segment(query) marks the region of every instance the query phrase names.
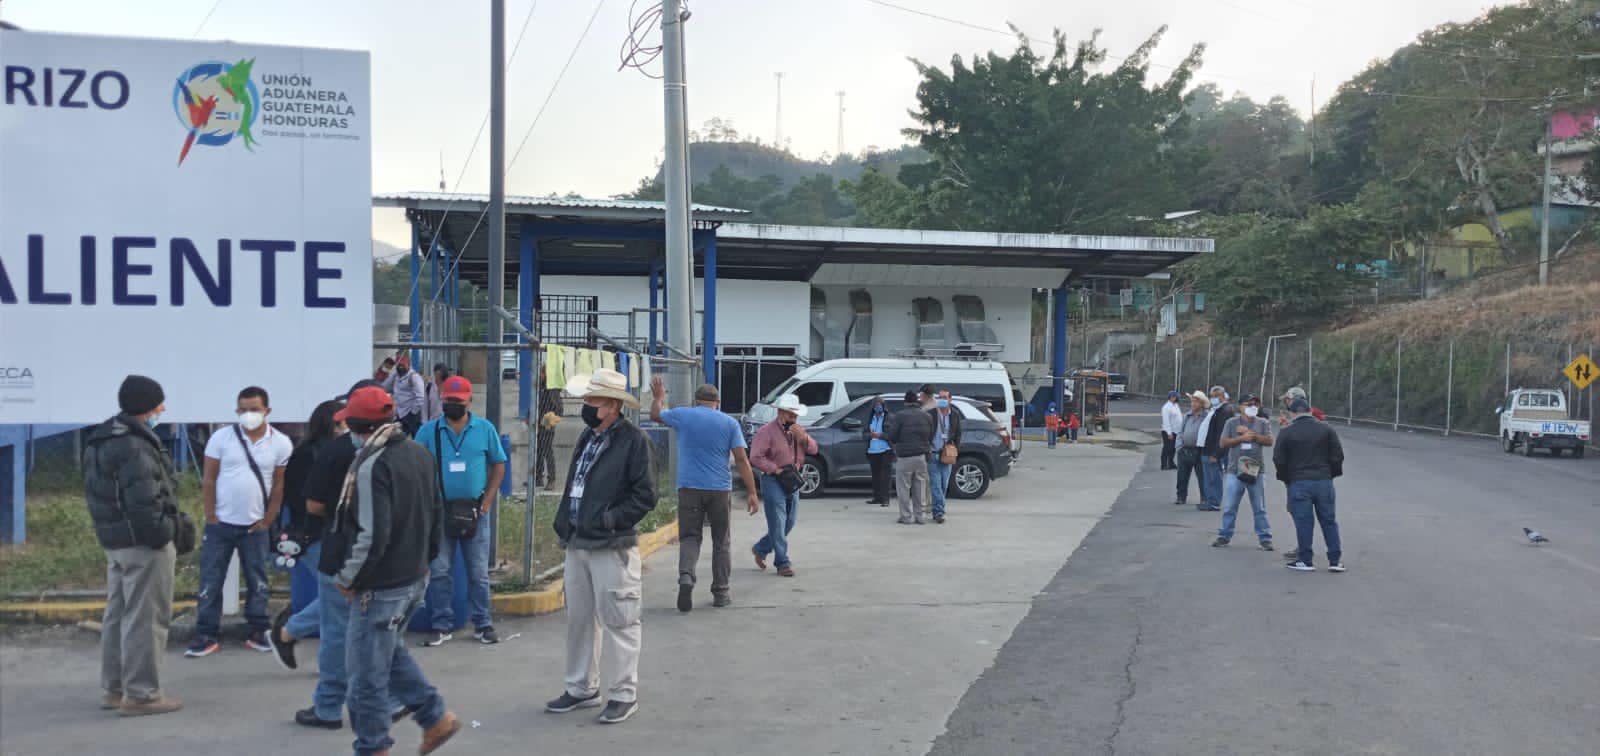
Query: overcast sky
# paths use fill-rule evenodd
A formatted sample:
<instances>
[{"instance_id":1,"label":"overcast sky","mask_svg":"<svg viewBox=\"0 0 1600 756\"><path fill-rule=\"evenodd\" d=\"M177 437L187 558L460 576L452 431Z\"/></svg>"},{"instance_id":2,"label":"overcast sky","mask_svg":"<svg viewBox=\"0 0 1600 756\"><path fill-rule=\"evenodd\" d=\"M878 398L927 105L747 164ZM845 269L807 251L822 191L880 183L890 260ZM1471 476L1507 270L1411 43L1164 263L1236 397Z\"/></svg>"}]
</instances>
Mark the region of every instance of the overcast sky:
<instances>
[{"instance_id":1,"label":"overcast sky","mask_svg":"<svg viewBox=\"0 0 1600 756\"><path fill-rule=\"evenodd\" d=\"M1469 20L1496 3L1474 0L1163 0L890 0L893 4L947 17L971 26L930 18L865 0L690 0L693 17L687 26L690 127L719 116L743 133L772 141L776 124L775 72L784 72L782 128L795 153L809 158L836 151L839 90L846 91L845 142L847 150L901 145L917 81L909 56L934 65L993 49L1011 50L1013 40L972 26L1002 28L1009 23L1042 40L1059 27L1074 41L1100 28L1112 54L1125 54L1163 23L1171 27L1155 59L1166 66L1178 62L1197 41L1209 45L1200 78L1263 100L1280 93L1308 113L1314 76L1319 103L1364 66L1440 22ZM0 0L0 17L26 29L176 38L198 38L370 50L373 64L374 192L438 189L441 152L448 183L454 189L487 106L488 0L139 0ZM507 0L508 52L532 7L525 39L508 72L508 156L528 133L527 146L509 170L508 191L530 195L572 191L597 198L629 191L657 165L663 144L661 83L630 69L618 72L618 53L628 26L629 0ZM463 171L462 191L487 191L487 136ZM394 212L375 216L374 235L392 244L405 244L403 224ZM577 45L571 68L550 97L559 71ZM550 106L531 132L530 123L548 96ZM580 36L598 6L593 26L580 45Z\"/></svg>"}]
</instances>

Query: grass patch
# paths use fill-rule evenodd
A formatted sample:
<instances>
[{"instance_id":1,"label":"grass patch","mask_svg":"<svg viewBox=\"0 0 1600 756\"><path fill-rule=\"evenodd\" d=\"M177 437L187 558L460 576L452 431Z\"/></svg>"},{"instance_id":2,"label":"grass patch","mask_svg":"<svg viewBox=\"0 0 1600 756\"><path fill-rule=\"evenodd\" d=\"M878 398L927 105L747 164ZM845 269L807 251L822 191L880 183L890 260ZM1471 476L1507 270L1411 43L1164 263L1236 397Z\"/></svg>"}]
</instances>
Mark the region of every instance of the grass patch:
<instances>
[{"instance_id":1,"label":"grass patch","mask_svg":"<svg viewBox=\"0 0 1600 756\"><path fill-rule=\"evenodd\" d=\"M521 498L504 499L500 502L499 527L497 534L498 571L491 574L492 590L497 593L510 593L528 590L537 587L522 581L522 565L527 505ZM553 528L554 519L559 509L559 494L547 494L538 496L535 509L533 566L531 573L535 575L564 562L565 555L559 544ZM675 496L660 496L656 507L638 524L637 531L642 534L652 532L676 520L677 503Z\"/></svg>"}]
</instances>

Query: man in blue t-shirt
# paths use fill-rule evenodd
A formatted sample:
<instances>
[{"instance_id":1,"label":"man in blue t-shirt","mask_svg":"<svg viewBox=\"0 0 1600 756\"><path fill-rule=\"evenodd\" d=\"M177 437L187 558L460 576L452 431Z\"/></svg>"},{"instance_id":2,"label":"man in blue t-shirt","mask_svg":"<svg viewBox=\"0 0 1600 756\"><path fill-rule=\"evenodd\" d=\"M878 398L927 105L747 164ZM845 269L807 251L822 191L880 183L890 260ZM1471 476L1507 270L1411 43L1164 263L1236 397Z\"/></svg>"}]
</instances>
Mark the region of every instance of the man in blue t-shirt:
<instances>
[{"instance_id":1,"label":"man in blue t-shirt","mask_svg":"<svg viewBox=\"0 0 1600 756\"><path fill-rule=\"evenodd\" d=\"M453 376L444 381L441 391L443 416L420 427L415 438L433 455L439 468L435 476L442 479L444 501L467 500L477 502L478 522L471 537L454 538L448 526L441 537L438 555L432 564L426 602L431 614L433 632L422 644L430 648L451 640L456 625L453 607L453 583L451 575L455 550L459 543L468 577L468 598L475 639L486 645L499 642L490 615L489 553L491 529L485 519L494 505L506 468L507 458L497 428L487 419L475 416L469 411L472 397L471 383L463 376Z\"/></svg>"},{"instance_id":2,"label":"man in blue t-shirt","mask_svg":"<svg viewBox=\"0 0 1600 756\"><path fill-rule=\"evenodd\" d=\"M652 380L653 401L651 419L675 429L678 454L679 592L677 606L682 613L692 611L692 596L704 525L709 522L713 537L712 582L713 607L730 606L731 544L731 498L732 480L728 460L730 452L737 464L747 492L747 511L752 516L760 511L760 500L742 432L737 421L720 410L719 392L715 385L705 384L696 389L693 406L663 410L667 394L662 379L658 376Z\"/></svg>"}]
</instances>

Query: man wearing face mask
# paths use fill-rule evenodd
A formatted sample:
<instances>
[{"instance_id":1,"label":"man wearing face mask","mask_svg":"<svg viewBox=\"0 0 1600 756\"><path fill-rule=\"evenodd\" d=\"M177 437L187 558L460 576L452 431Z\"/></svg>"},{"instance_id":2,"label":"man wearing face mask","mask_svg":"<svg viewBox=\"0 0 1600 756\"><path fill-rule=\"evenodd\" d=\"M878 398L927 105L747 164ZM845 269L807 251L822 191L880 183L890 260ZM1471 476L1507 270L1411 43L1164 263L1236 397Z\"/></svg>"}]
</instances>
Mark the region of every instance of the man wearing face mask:
<instances>
[{"instance_id":1,"label":"man wearing face mask","mask_svg":"<svg viewBox=\"0 0 1600 756\"><path fill-rule=\"evenodd\" d=\"M943 462L944 458L953 458L958 452L961 440L963 419L960 410L951 406L951 396L949 390L939 391L935 403L935 408L929 411L934 427L931 450L927 456L929 485L931 495L933 522L944 525L946 509L946 494L954 464ZM953 447L954 451L946 453L947 447Z\"/></svg>"},{"instance_id":2,"label":"man wearing face mask","mask_svg":"<svg viewBox=\"0 0 1600 756\"><path fill-rule=\"evenodd\" d=\"M1203 439L1200 483L1204 499L1201 508L1207 511L1219 511L1223 488L1223 467L1226 461L1220 442L1223 425L1235 415L1226 390L1218 384L1210 389L1210 410L1202 425L1200 432Z\"/></svg>"},{"instance_id":3,"label":"man wearing face mask","mask_svg":"<svg viewBox=\"0 0 1600 756\"><path fill-rule=\"evenodd\" d=\"M885 436L885 427L888 418L886 406L881 396L873 401L869 424L862 431L868 441L867 453L872 477L872 497L866 503L888 507L891 493L894 457Z\"/></svg>"},{"instance_id":4,"label":"man wearing face mask","mask_svg":"<svg viewBox=\"0 0 1600 756\"><path fill-rule=\"evenodd\" d=\"M1212 547L1226 547L1231 540L1242 497L1248 492L1253 512L1255 531L1261 550L1273 550L1271 533L1265 506L1264 448L1274 445L1270 422L1260 415L1260 400L1251 393L1242 399L1242 415L1228 420L1223 426L1219 445L1227 456L1225 472L1222 523Z\"/></svg>"},{"instance_id":5,"label":"man wearing face mask","mask_svg":"<svg viewBox=\"0 0 1600 756\"><path fill-rule=\"evenodd\" d=\"M118 391L119 413L88 432L83 457L85 493L96 536L107 557L107 598L101 637L103 708L127 717L170 713L183 708L180 700L164 694L159 677L171 620L176 552L173 543L179 518L174 477L170 458L152 429L164 410L164 393L159 383L145 376L128 375Z\"/></svg>"},{"instance_id":6,"label":"man wearing face mask","mask_svg":"<svg viewBox=\"0 0 1600 756\"><path fill-rule=\"evenodd\" d=\"M567 615L565 690L545 706L547 712L559 714L606 704L597 721L604 724L622 723L637 711L637 678L642 639L642 577L636 525L657 505L648 436L623 416L624 407L637 409L639 401L627 389L627 378L615 370L599 369L590 376L576 375L567 384L567 393L583 398L582 419L586 427L577 439L560 508L553 527L565 550L564 587Z\"/></svg>"},{"instance_id":7,"label":"man wearing face mask","mask_svg":"<svg viewBox=\"0 0 1600 756\"><path fill-rule=\"evenodd\" d=\"M253 385L239 392L236 404L237 425L214 432L205 446L202 492L206 518L200 549L200 589L196 611L196 636L184 655L193 658L208 656L220 650L220 622L223 587L230 562L236 553L247 592L245 617L250 629L246 646L266 654L273 650L266 636L271 623L268 614L268 528L277 517L283 499L285 470L294 447L289 438L265 423L271 411L267 391Z\"/></svg>"},{"instance_id":8,"label":"man wearing face mask","mask_svg":"<svg viewBox=\"0 0 1600 756\"><path fill-rule=\"evenodd\" d=\"M426 408L427 394L426 386L422 377L411 369L409 357L403 355L398 358L394 373L389 383L397 417L407 435L414 437L422 422Z\"/></svg>"},{"instance_id":9,"label":"man wearing face mask","mask_svg":"<svg viewBox=\"0 0 1600 756\"><path fill-rule=\"evenodd\" d=\"M486 645L499 642L490 616L489 545L490 531L486 519L495 503L508 461L497 430L491 422L469 412L472 396L471 383L463 376L449 377L441 388L443 418L420 427L416 439L433 455L447 508L459 506L455 502L475 502L478 523L469 536L453 532L447 524L437 557L432 564L427 599L434 631L422 645L432 647L449 641L457 625L453 609L453 581L451 576L454 554L459 544L468 576L468 593L475 639Z\"/></svg>"},{"instance_id":10,"label":"man wearing face mask","mask_svg":"<svg viewBox=\"0 0 1600 756\"><path fill-rule=\"evenodd\" d=\"M800 493L798 471L804 466L806 457L818 453L817 443L798 421L808 410L795 395L785 394L774 403L777 417L757 431L751 442L750 460L752 465L763 474L760 482L762 495L766 508L767 533L751 548L758 569L766 570L766 557L772 556L778 576L795 577L790 559L788 538L796 523Z\"/></svg>"}]
</instances>

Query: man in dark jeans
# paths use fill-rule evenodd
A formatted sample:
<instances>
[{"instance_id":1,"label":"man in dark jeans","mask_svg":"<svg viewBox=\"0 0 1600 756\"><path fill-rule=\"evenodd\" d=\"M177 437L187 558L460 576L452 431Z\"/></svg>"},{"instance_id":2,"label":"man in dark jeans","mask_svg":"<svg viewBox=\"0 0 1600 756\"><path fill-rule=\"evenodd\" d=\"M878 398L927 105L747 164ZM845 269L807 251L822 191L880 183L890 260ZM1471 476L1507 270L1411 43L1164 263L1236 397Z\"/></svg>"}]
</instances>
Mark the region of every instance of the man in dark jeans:
<instances>
[{"instance_id":1,"label":"man in dark jeans","mask_svg":"<svg viewBox=\"0 0 1600 756\"><path fill-rule=\"evenodd\" d=\"M1297 571L1313 571L1313 536L1315 524L1320 524L1329 562L1329 572L1344 572L1341 541L1336 517L1333 479L1342 475L1344 456L1339 438L1332 428L1312 416L1310 402L1304 398L1294 398L1288 408L1294 419L1277 436L1273 457L1277 478L1287 484L1289 508L1296 527L1298 551L1298 560L1286 566Z\"/></svg>"},{"instance_id":2,"label":"man in dark jeans","mask_svg":"<svg viewBox=\"0 0 1600 756\"><path fill-rule=\"evenodd\" d=\"M888 507L893 485L893 464L895 459L885 435L885 428L888 419L887 408L881 396L873 400L869 422L863 429L863 435L868 443L867 454L872 477L872 498L867 499L867 503Z\"/></svg>"},{"instance_id":3,"label":"man in dark jeans","mask_svg":"<svg viewBox=\"0 0 1600 756\"><path fill-rule=\"evenodd\" d=\"M431 562L438 552L442 530L443 504L435 476L433 455L406 435L394 416L394 402L381 388L367 387L352 392L342 416L360 450L348 474L325 539L321 566L332 567L335 587L350 603L346 643L349 684L349 707L356 754L388 753L394 742L389 735L393 699L404 705L424 731L419 753L432 753L459 731L462 725L407 651L403 635L410 617L424 600Z\"/></svg>"},{"instance_id":4,"label":"man in dark jeans","mask_svg":"<svg viewBox=\"0 0 1600 756\"><path fill-rule=\"evenodd\" d=\"M1191 477L1195 476L1201 499L1198 506L1203 509L1205 496L1203 472L1201 466L1201 455L1204 438L1199 434L1209 408L1209 400L1202 392L1196 391L1189 397L1190 412L1182 416L1177 435L1177 451L1176 455L1177 483L1175 505L1182 506L1186 504L1189 494Z\"/></svg>"}]
</instances>

